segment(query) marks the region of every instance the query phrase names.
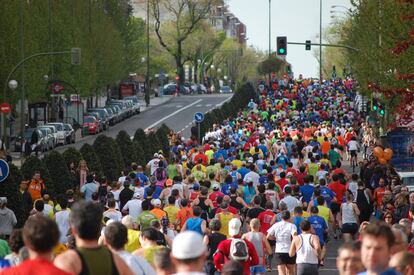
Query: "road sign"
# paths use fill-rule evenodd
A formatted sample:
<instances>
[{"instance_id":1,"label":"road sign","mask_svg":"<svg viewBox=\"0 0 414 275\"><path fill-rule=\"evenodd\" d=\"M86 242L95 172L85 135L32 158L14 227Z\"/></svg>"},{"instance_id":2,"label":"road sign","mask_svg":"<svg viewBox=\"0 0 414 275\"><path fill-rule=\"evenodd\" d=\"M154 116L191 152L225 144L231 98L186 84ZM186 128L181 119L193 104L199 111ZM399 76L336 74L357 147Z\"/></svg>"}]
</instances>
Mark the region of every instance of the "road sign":
<instances>
[{"instance_id":1,"label":"road sign","mask_svg":"<svg viewBox=\"0 0 414 275\"><path fill-rule=\"evenodd\" d=\"M6 114L10 113L12 108L10 104L6 103L2 103L4 104L0 104L0 113L4 113Z\"/></svg>"},{"instance_id":2,"label":"road sign","mask_svg":"<svg viewBox=\"0 0 414 275\"><path fill-rule=\"evenodd\" d=\"M10 169L8 164L5 160L1 159L0 160L0 182L3 182L9 175L9 173Z\"/></svg>"},{"instance_id":3,"label":"road sign","mask_svg":"<svg viewBox=\"0 0 414 275\"><path fill-rule=\"evenodd\" d=\"M204 114L200 112L199 112L195 113L195 114L194 118L197 123L200 123L204 121Z\"/></svg>"}]
</instances>

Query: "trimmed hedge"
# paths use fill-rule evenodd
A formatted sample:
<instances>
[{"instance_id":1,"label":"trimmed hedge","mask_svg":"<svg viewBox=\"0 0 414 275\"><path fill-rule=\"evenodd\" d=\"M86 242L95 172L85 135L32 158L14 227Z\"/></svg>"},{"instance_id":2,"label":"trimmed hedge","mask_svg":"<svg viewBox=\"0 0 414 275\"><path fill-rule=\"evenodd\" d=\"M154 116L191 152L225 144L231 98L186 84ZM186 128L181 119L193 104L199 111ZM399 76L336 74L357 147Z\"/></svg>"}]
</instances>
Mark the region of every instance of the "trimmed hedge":
<instances>
[{"instance_id":1,"label":"trimmed hedge","mask_svg":"<svg viewBox=\"0 0 414 275\"><path fill-rule=\"evenodd\" d=\"M137 156L137 151L135 146L137 146L131 139L129 135L126 131L122 130L118 134L116 138L116 142L118 146L121 153L121 157L123 157L123 160L126 165L127 166L131 165L132 162L136 162L138 157Z\"/></svg>"},{"instance_id":2,"label":"trimmed hedge","mask_svg":"<svg viewBox=\"0 0 414 275\"><path fill-rule=\"evenodd\" d=\"M93 148L94 148L100 162L102 166L103 173L110 181L115 180L120 176L120 172L123 167L122 167L120 162L118 153L115 149L114 143L116 145L114 140L104 135L99 135L96 139L93 144Z\"/></svg>"},{"instance_id":3,"label":"trimmed hedge","mask_svg":"<svg viewBox=\"0 0 414 275\"><path fill-rule=\"evenodd\" d=\"M7 197L8 202L7 203L7 207L13 211L16 216L17 220L17 226L15 227L21 228L24 224L25 221L28 217L29 213L24 210L22 206L22 201L23 203L22 197L19 191L19 185L22 179L22 175L19 169L13 164L9 164L10 172L9 176L4 181L0 183L0 197Z\"/></svg>"},{"instance_id":4,"label":"trimmed hedge","mask_svg":"<svg viewBox=\"0 0 414 275\"><path fill-rule=\"evenodd\" d=\"M99 176L103 175L103 171L101 163L97 155L93 146L87 143L86 143L81 147L80 152L82 154L83 158L86 162L89 170L89 172L94 172Z\"/></svg>"},{"instance_id":5,"label":"trimmed hedge","mask_svg":"<svg viewBox=\"0 0 414 275\"><path fill-rule=\"evenodd\" d=\"M84 159L83 158L82 154L77 150L73 147L69 147L62 155L68 168L72 162L75 164L75 167L78 167L80 160Z\"/></svg>"},{"instance_id":6,"label":"trimmed hedge","mask_svg":"<svg viewBox=\"0 0 414 275\"><path fill-rule=\"evenodd\" d=\"M45 156L44 161L49 171L52 181L54 188L55 194L64 194L69 189L74 188L70 173L64 159L62 155L56 151L53 151Z\"/></svg>"}]
</instances>

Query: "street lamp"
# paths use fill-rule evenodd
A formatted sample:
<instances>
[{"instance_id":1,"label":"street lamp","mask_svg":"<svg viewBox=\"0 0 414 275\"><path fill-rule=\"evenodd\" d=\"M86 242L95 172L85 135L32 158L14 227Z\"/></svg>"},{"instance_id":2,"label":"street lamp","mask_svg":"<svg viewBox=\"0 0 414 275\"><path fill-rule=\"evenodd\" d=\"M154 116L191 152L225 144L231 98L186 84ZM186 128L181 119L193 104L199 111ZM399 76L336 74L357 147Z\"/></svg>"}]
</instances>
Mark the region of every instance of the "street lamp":
<instances>
[{"instance_id":1,"label":"street lamp","mask_svg":"<svg viewBox=\"0 0 414 275\"><path fill-rule=\"evenodd\" d=\"M12 90L14 91L18 86L18 82L15 80L10 80L8 84L8 87Z\"/></svg>"},{"instance_id":2,"label":"street lamp","mask_svg":"<svg viewBox=\"0 0 414 275\"><path fill-rule=\"evenodd\" d=\"M6 113L2 113L2 117L3 123L2 122L3 128L3 135L4 137L3 144L5 144L5 148L7 152L7 148L9 145L9 139L7 131L7 115ZM8 83L8 85L9 89L13 91L17 89L18 85L18 82L15 80L10 80ZM3 95L3 100L5 104L6 102L6 90L5 88ZM21 119L23 119L22 117Z\"/></svg>"}]
</instances>

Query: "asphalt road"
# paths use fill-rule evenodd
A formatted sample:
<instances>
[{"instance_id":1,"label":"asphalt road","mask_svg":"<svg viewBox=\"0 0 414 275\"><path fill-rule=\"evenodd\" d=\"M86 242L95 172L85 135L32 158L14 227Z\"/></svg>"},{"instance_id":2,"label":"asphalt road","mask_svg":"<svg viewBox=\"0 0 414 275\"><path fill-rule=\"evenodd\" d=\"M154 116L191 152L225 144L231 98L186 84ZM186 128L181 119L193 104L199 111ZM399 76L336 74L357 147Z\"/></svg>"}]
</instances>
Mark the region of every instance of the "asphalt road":
<instances>
[{"instance_id":1,"label":"asphalt road","mask_svg":"<svg viewBox=\"0 0 414 275\"><path fill-rule=\"evenodd\" d=\"M182 96L176 97L161 105L152 108L111 127L106 131L102 132L102 134L115 138L120 130L124 130L132 136L138 128L146 129L159 127L164 122L168 127L177 132L182 132L184 137L190 137L190 129L194 119L194 114L197 112L201 112L205 113L220 106L226 101L231 99L231 94L222 95L218 94L213 95L204 95ZM62 152L66 150L69 146L78 149L80 149L84 143L92 144L98 135L94 135L92 136L87 136L77 140L75 144L57 147L55 150Z\"/></svg>"}]
</instances>

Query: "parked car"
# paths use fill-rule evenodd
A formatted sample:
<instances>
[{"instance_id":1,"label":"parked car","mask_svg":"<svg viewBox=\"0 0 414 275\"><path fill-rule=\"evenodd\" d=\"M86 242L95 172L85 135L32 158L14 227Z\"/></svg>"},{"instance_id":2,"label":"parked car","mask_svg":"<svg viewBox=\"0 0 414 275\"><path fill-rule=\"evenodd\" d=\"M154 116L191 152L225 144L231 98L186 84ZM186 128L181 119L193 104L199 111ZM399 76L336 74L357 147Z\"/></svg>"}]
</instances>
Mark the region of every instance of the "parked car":
<instances>
[{"instance_id":1,"label":"parked car","mask_svg":"<svg viewBox=\"0 0 414 275\"><path fill-rule=\"evenodd\" d=\"M72 126L71 124L65 123L64 124L64 128L66 132L66 140L67 144L74 143L76 142L76 135L75 131Z\"/></svg>"},{"instance_id":2,"label":"parked car","mask_svg":"<svg viewBox=\"0 0 414 275\"><path fill-rule=\"evenodd\" d=\"M232 89L228 86L222 86L220 89L220 93L232 93Z\"/></svg>"},{"instance_id":3,"label":"parked car","mask_svg":"<svg viewBox=\"0 0 414 275\"><path fill-rule=\"evenodd\" d=\"M55 126L51 125L43 125L36 127L39 129L45 128L50 130L53 137L54 147L53 145L54 149L58 144L57 139L58 141L58 132Z\"/></svg>"},{"instance_id":4,"label":"parked car","mask_svg":"<svg viewBox=\"0 0 414 275\"><path fill-rule=\"evenodd\" d=\"M22 144L23 138L28 142L32 145L32 148L38 151L42 152L44 149L44 141L42 132L39 129L35 128L28 128L24 130L23 135L20 135L16 137L15 142L15 151L20 152L22 151ZM32 144L31 144L34 131L35 132L36 132L38 136L37 142L34 148Z\"/></svg>"},{"instance_id":5,"label":"parked car","mask_svg":"<svg viewBox=\"0 0 414 275\"><path fill-rule=\"evenodd\" d=\"M137 114L140 113L141 109L141 105L137 96L127 96L129 97L124 97L125 100L132 100L135 109Z\"/></svg>"},{"instance_id":6,"label":"parked car","mask_svg":"<svg viewBox=\"0 0 414 275\"><path fill-rule=\"evenodd\" d=\"M109 117L109 125L112 126L116 124L117 122L117 117L115 113L111 107L107 106L108 107L104 107L108 113Z\"/></svg>"},{"instance_id":7,"label":"parked car","mask_svg":"<svg viewBox=\"0 0 414 275\"><path fill-rule=\"evenodd\" d=\"M132 110L129 109L126 102L121 100L112 100L111 99L110 104L113 104L119 106L124 114L124 117L127 118L131 117L132 115Z\"/></svg>"},{"instance_id":8,"label":"parked car","mask_svg":"<svg viewBox=\"0 0 414 275\"><path fill-rule=\"evenodd\" d=\"M66 139L64 127L63 123L58 122L54 122L52 123L48 123L45 125L50 125L55 126L55 127L57 131L57 144L60 144L65 145L66 143Z\"/></svg>"},{"instance_id":9,"label":"parked car","mask_svg":"<svg viewBox=\"0 0 414 275\"><path fill-rule=\"evenodd\" d=\"M102 119L98 112L88 112L87 115L89 116L93 116L97 119L98 123L98 133L103 131L104 127L103 126L104 124Z\"/></svg>"},{"instance_id":10,"label":"parked car","mask_svg":"<svg viewBox=\"0 0 414 275\"><path fill-rule=\"evenodd\" d=\"M103 123L103 130L107 130L109 127L109 119L110 121L109 115L106 109L104 108L91 108L93 109L88 109L88 112L97 112L99 115L101 119L101 123Z\"/></svg>"},{"instance_id":11,"label":"parked car","mask_svg":"<svg viewBox=\"0 0 414 275\"><path fill-rule=\"evenodd\" d=\"M164 84L163 90L163 94L166 95L172 95L176 92L177 86L175 83L170 83L165 85Z\"/></svg>"},{"instance_id":12,"label":"parked car","mask_svg":"<svg viewBox=\"0 0 414 275\"><path fill-rule=\"evenodd\" d=\"M116 123L120 122L124 119L122 111L120 107L116 105L106 105L105 108L109 108L113 111L115 118Z\"/></svg>"},{"instance_id":13,"label":"parked car","mask_svg":"<svg viewBox=\"0 0 414 275\"><path fill-rule=\"evenodd\" d=\"M38 127L38 131L39 129L42 133L43 137L43 148L41 148L45 151L54 149L55 145L55 137L54 137L51 129L46 127Z\"/></svg>"},{"instance_id":14,"label":"parked car","mask_svg":"<svg viewBox=\"0 0 414 275\"><path fill-rule=\"evenodd\" d=\"M198 84L198 89L201 90L201 93L207 93L208 91L208 90L205 85L201 84Z\"/></svg>"},{"instance_id":15,"label":"parked car","mask_svg":"<svg viewBox=\"0 0 414 275\"><path fill-rule=\"evenodd\" d=\"M99 132L99 122L97 118L93 116L84 116L83 121L84 121L83 126L83 127L88 133L89 134L98 134Z\"/></svg>"}]
</instances>

